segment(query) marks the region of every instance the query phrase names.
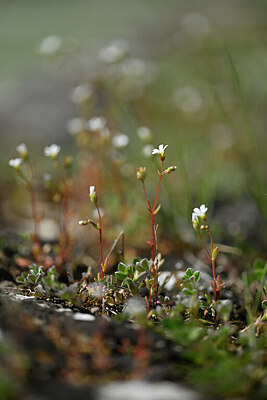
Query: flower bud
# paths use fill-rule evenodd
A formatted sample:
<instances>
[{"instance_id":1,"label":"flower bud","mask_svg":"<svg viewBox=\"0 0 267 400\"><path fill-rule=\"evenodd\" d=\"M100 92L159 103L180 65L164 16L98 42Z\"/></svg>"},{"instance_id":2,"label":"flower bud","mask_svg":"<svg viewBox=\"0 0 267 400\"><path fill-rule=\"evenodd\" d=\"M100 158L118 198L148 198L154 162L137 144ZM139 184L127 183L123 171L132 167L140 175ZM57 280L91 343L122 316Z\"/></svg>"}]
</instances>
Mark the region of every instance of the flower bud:
<instances>
[{"instance_id":1,"label":"flower bud","mask_svg":"<svg viewBox=\"0 0 267 400\"><path fill-rule=\"evenodd\" d=\"M164 169L163 174L169 174L174 171L175 171L177 167L175 166L172 166L168 167L165 171Z\"/></svg>"},{"instance_id":2,"label":"flower bud","mask_svg":"<svg viewBox=\"0 0 267 400\"><path fill-rule=\"evenodd\" d=\"M136 173L137 179L141 181L141 182L145 182L144 181L146 177L146 167L139 167L138 169L137 167L137 171Z\"/></svg>"},{"instance_id":3,"label":"flower bud","mask_svg":"<svg viewBox=\"0 0 267 400\"><path fill-rule=\"evenodd\" d=\"M217 246L213 251L212 254L212 259L215 260L218 254L219 249L218 248Z\"/></svg>"}]
</instances>

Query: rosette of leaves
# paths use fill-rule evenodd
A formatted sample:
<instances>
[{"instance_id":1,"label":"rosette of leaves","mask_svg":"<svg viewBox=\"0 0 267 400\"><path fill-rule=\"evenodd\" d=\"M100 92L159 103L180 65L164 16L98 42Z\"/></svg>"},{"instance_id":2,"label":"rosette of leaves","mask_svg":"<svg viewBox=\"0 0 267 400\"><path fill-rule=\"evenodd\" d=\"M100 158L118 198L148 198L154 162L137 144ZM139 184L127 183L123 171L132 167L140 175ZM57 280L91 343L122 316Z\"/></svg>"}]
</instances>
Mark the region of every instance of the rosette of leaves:
<instances>
[{"instance_id":1,"label":"rosette of leaves","mask_svg":"<svg viewBox=\"0 0 267 400\"><path fill-rule=\"evenodd\" d=\"M198 291L196 285L200 278L200 273L199 271L195 271L191 268L188 268L185 273L182 284L181 283L183 293L188 296L197 295Z\"/></svg>"},{"instance_id":2,"label":"rosette of leaves","mask_svg":"<svg viewBox=\"0 0 267 400\"><path fill-rule=\"evenodd\" d=\"M153 279L150 279L150 273L152 266L152 262L145 258L146 259L135 259L133 263L129 265L123 264L125 263L120 262L118 266L118 271L115 272L116 280L117 280L117 284L123 287L127 288L134 294L138 294L140 289L148 286L149 283L153 284Z\"/></svg>"},{"instance_id":3,"label":"rosette of leaves","mask_svg":"<svg viewBox=\"0 0 267 400\"><path fill-rule=\"evenodd\" d=\"M41 282L41 283L44 288L48 293L52 292L56 293L59 291L64 290L66 286L64 283L60 283L58 280L57 275L56 268L55 266L51 266L47 271Z\"/></svg>"},{"instance_id":4,"label":"rosette of leaves","mask_svg":"<svg viewBox=\"0 0 267 400\"><path fill-rule=\"evenodd\" d=\"M43 267L41 266L38 267L37 265L33 264L30 267L30 268L29 272L24 272L19 276L16 279L17 282L26 285L35 286L39 284L42 280L45 273Z\"/></svg>"},{"instance_id":5,"label":"rosette of leaves","mask_svg":"<svg viewBox=\"0 0 267 400\"><path fill-rule=\"evenodd\" d=\"M44 271L43 267L34 264L30 266L29 272L24 272L19 276L18 276L16 280L17 282L36 289L37 294L43 294L47 293L49 294L53 293L57 293L65 289L66 285L58 281L56 270L55 266L53 266L46 271Z\"/></svg>"}]
</instances>

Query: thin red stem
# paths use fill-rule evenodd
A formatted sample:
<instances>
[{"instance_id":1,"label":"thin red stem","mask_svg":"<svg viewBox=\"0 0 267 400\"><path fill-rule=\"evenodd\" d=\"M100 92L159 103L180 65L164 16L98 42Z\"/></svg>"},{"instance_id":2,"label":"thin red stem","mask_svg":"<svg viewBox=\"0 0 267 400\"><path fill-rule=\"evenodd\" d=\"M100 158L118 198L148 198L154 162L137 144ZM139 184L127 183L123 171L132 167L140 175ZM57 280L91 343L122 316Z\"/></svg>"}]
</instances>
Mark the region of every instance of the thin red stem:
<instances>
[{"instance_id":1,"label":"thin red stem","mask_svg":"<svg viewBox=\"0 0 267 400\"><path fill-rule=\"evenodd\" d=\"M212 256L206 247L202 239L200 232L198 231L199 236L203 247L207 254L210 259L212 260Z\"/></svg>"},{"instance_id":2,"label":"thin red stem","mask_svg":"<svg viewBox=\"0 0 267 400\"><path fill-rule=\"evenodd\" d=\"M99 219L99 230L100 248L100 253L101 271L101 275L103 279L104 277L104 272L103 265L104 267L103 260L103 248L102 231L102 223L101 214L98 206L96 203L96 208L98 213Z\"/></svg>"},{"instance_id":3,"label":"thin red stem","mask_svg":"<svg viewBox=\"0 0 267 400\"><path fill-rule=\"evenodd\" d=\"M212 264L213 278L214 282L215 294L216 302L219 299L220 293L217 286L216 276L215 269L215 260L212 255ZM209 226L207 224L210 237L211 243L211 249L213 255L213 237L212 232Z\"/></svg>"},{"instance_id":4,"label":"thin red stem","mask_svg":"<svg viewBox=\"0 0 267 400\"><path fill-rule=\"evenodd\" d=\"M148 209L151 213L152 209L151 211L151 205L148 198L144 182L142 180L142 185L145 198L148 206Z\"/></svg>"}]
</instances>

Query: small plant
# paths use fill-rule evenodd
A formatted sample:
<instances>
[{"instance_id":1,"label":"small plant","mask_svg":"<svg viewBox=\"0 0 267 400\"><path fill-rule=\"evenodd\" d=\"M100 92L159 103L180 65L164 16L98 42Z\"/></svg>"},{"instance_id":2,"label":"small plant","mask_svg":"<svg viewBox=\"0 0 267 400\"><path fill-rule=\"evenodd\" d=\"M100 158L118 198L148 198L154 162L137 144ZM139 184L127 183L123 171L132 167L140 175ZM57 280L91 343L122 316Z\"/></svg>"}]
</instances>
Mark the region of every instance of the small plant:
<instances>
[{"instance_id":1,"label":"small plant","mask_svg":"<svg viewBox=\"0 0 267 400\"><path fill-rule=\"evenodd\" d=\"M164 170L165 152L167 145L160 144L158 150L156 147L152 151L152 155L158 155L161 162L161 169L159 173L159 178L157 186L156 193L153 203L149 201L145 185L146 171L146 167L141 167L137 168L137 178L142 184L144 194L147 204L147 208L149 213L151 217L151 240L147 241L147 244L150 249L151 253L152 266L151 271L151 276L153 280L153 283L150 289L149 299L147 301L147 308L149 313L151 303L153 296L156 300L157 296L158 286L158 267L155 261L155 254L157 251L156 234L155 218L156 214L160 211L161 204L158 205L158 199L160 187L163 175L168 174L175 170L177 166L171 166Z\"/></svg>"},{"instance_id":2,"label":"small plant","mask_svg":"<svg viewBox=\"0 0 267 400\"><path fill-rule=\"evenodd\" d=\"M224 288L225 284L221 282L220 274L216 278L215 267L215 261L218 254L218 247L214 248L213 235L210 227L207 222L207 218L206 213L208 209L203 203L199 208L194 208L192 215L192 221L194 229L197 231L203 247L210 260L212 264L213 282L211 280L210 283L214 293L215 301L219 300L221 290ZM209 251L203 241L201 232L205 231L209 233L211 250Z\"/></svg>"},{"instance_id":3,"label":"small plant","mask_svg":"<svg viewBox=\"0 0 267 400\"><path fill-rule=\"evenodd\" d=\"M99 232L100 255L101 273L101 277L103 280L104 276L104 272L108 262L108 261L107 257L104 262L103 253L103 247L102 226L102 219L100 210L98 204L98 197L95 188L95 186L90 186L89 189L89 196L91 201L95 206L98 214L99 220L98 224L91 219L83 220L79 221L79 225L84 226L90 224L96 229L99 231Z\"/></svg>"},{"instance_id":4,"label":"small plant","mask_svg":"<svg viewBox=\"0 0 267 400\"><path fill-rule=\"evenodd\" d=\"M46 272L42 266L37 266L36 264L32 264L29 268L29 272L24 272L19 276L16 279L17 282L25 286L29 286L37 295L52 294L59 294L59 292L66 288L65 284L59 282L57 276L57 272L55 266L50 267Z\"/></svg>"}]
</instances>

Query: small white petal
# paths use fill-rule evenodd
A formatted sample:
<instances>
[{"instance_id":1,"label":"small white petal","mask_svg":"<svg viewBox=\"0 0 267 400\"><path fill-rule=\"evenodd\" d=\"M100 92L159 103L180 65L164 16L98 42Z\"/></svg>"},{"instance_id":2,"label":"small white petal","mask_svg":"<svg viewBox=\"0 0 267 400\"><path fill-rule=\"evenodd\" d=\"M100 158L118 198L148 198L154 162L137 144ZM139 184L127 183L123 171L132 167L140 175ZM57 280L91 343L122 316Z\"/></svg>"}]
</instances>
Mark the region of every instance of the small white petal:
<instances>
[{"instance_id":1,"label":"small white petal","mask_svg":"<svg viewBox=\"0 0 267 400\"><path fill-rule=\"evenodd\" d=\"M90 186L89 189L89 193L91 197L95 192L95 186Z\"/></svg>"}]
</instances>

